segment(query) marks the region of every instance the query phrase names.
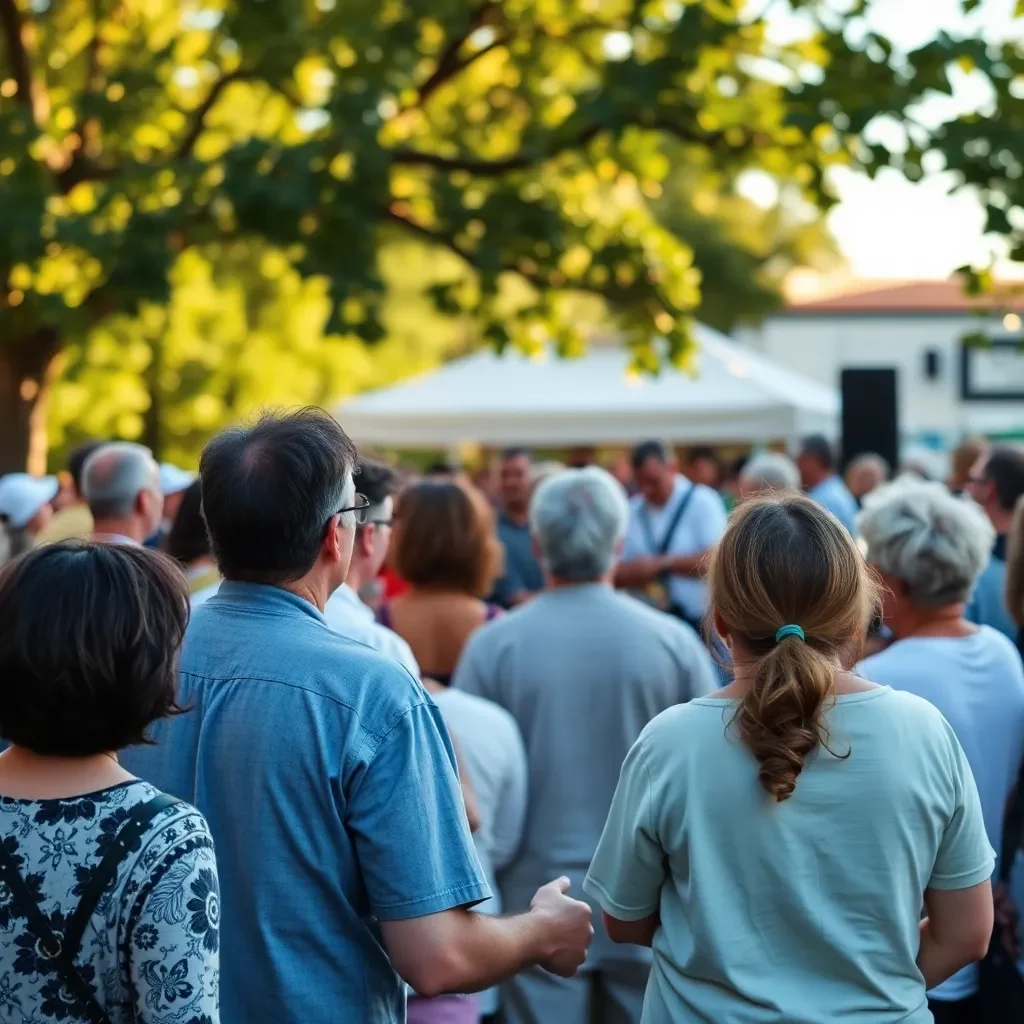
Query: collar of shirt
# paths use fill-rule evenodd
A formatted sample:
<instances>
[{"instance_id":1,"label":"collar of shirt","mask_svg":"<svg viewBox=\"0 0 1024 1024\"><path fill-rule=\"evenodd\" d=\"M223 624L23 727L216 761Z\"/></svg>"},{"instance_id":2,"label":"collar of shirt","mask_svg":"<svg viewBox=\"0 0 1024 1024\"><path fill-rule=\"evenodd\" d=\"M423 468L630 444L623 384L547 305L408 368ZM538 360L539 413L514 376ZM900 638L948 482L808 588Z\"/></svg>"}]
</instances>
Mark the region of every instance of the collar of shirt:
<instances>
[{"instance_id":1,"label":"collar of shirt","mask_svg":"<svg viewBox=\"0 0 1024 1024\"><path fill-rule=\"evenodd\" d=\"M92 539L97 542L111 544L116 544L130 546L142 546L135 539L119 533L94 533Z\"/></svg>"},{"instance_id":2,"label":"collar of shirt","mask_svg":"<svg viewBox=\"0 0 1024 1024\"><path fill-rule=\"evenodd\" d=\"M336 590L331 599L334 604L344 604L346 611L359 621L371 623L375 621L374 612L359 597L353 588L345 582Z\"/></svg>"},{"instance_id":3,"label":"collar of shirt","mask_svg":"<svg viewBox=\"0 0 1024 1024\"><path fill-rule=\"evenodd\" d=\"M269 613L286 614L303 613L325 623L324 617L318 608L307 600L280 587L266 584L231 580L225 580L220 586L217 596L220 601L255 609Z\"/></svg>"},{"instance_id":4,"label":"collar of shirt","mask_svg":"<svg viewBox=\"0 0 1024 1024\"><path fill-rule=\"evenodd\" d=\"M510 529L519 530L529 532L529 522L523 523L517 522L510 518L506 512L503 510L498 513L498 524Z\"/></svg>"}]
</instances>

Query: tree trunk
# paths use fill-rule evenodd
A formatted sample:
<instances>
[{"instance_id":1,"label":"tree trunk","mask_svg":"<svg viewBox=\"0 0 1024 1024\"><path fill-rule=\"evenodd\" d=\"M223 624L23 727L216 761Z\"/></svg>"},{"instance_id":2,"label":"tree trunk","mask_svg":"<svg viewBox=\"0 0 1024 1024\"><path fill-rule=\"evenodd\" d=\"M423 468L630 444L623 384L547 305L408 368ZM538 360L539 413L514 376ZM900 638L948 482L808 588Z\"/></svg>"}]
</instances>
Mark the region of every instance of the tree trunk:
<instances>
[{"instance_id":1,"label":"tree trunk","mask_svg":"<svg viewBox=\"0 0 1024 1024\"><path fill-rule=\"evenodd\" d=\"M15 471L45 472L47 453L46 411L50 391L57 364L56 359L59 349L56 332L47 328L22 339L5 339L0 346L0 474Z\"/></svg>"}]
</instances>

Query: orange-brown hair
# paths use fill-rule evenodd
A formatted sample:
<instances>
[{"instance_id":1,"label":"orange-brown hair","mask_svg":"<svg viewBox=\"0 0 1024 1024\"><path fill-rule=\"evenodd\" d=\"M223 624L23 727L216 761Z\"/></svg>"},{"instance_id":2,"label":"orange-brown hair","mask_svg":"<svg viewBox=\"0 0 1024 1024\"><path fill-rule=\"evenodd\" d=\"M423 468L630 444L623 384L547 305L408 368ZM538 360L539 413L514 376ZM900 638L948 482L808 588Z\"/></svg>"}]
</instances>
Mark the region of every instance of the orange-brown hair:
<instances>
[{"instance_id":1,"label":"orange-brown hair","mask_svg":"<svg viewBox=\"0 0 1024 1024\"><path fill-rule=\"evenodd\" d=\"M859 654L878 595L871 573L847 531L834 517L802 495L754 498L738 507L712 559L709 578L713 608L730 635L737 664L749 664L756 668L752 685L741 701L732 725L760 763L759 782L779 802L791 796L807 756L821 746L830 749L824 712L834 692L836 661L849 666ZM786 624L800 625L806 637L789 636L776 643L775 633Z\"/></svg>"},{"instance_id":2,"label":"orange-brown hair","mask_svg":"<svg viewBox=\"0 0 1024 1024\"><path fill-rule=\"evenodd\" d=\"M401 577L415 585L447 588L483 598L488 593L502 570L503 552L496 535L494 512L482 494L467 484L442 481L423 481L404 490L397 501L395 527L391 550L394 568Z\"/></svg>"}]
</instances>

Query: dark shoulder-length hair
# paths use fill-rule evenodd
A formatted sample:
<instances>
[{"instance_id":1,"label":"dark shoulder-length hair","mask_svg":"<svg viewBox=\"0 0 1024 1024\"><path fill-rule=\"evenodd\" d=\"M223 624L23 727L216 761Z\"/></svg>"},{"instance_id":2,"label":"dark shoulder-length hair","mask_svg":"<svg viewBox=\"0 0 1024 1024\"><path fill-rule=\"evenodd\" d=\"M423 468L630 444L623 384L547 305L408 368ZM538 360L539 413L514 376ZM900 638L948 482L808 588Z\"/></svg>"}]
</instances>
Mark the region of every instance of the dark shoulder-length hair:
<instances>
[{"instance_id":1,"label":"dark shoulder-length hair","mask_svg":"<svg viewBox=\"0 0 1024 1024\"><path fill-rule=\"evenodd\" d=\"M177 657L189 617L188 587L183 572L166 556L137 546L117 546L70 541L37 548L3 567L0 577L0 738L44 756L88 756L146 742L145 730L155 720L180 712L177 702Z\"/></svg>"},{"instance_id":2,"label":"dark shoulder-length hair","mask_svg":"<svg viewBox=\"0 0 1024 1024\"><path fill-rule=\"evenodd\" d=\"M496 536L494 512L484 496L469 484L444 481L422 481L401 492L397 506L394 536L392 540L392 560L395 569L402 578L415 585L451 589L482 598L489 593L503 566L503 550Z\"/></svg>"}]
</instances>

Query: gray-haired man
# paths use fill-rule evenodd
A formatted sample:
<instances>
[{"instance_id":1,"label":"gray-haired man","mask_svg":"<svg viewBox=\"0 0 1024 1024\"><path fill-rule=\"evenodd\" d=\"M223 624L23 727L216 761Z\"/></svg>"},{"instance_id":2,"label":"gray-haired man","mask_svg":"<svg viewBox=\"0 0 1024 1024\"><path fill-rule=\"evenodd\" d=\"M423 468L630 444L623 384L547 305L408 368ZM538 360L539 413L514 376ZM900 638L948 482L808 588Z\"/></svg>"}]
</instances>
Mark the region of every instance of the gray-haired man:
<instances>
[{"instance_id":1,"label":"gray-haired man","mask_svg":"<svg viewBox=\"0 0 1024 1024\"><path fill-rule=\"evenodd\" d=\"M613 589L611 581L627 525L628 507L622 487L604 470L592 468L565 471L546 480L535 493L530 510L531 531L546 573L547 589L528 604L477 631L469 641L455 675L454 686L493 700L513 714L523 734L529 763L528 821L520 853L503 874L502 889L507 911L528 907L537 880L555 872L581 884L602 832L624 757L647 723L664 709L713 690L718 685L714 668L695 632L687 625ZM534 969L522 973L506 985L505 1013L509 1024L585 1024L596 1019L608 1024L639 1023L651 954L637 947L615 947L599 932L579 976L564 980Z\"/></svg>"},{"instance_id":2,"label":"gray-haired man","mask_svg":"<svg viewBox=\"0 0 1024 1024\"><path fill-rule=\"evenodd\" d=\"M141 445L127 442L115 442L98 447L88 458L83 469L82 482L83 493L94 520L93 539L113 543L141 544L156 531L161 521L164 503L160 483L159 468L149 449Z\"/></svg>"}]
</instances>

